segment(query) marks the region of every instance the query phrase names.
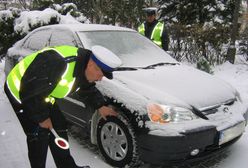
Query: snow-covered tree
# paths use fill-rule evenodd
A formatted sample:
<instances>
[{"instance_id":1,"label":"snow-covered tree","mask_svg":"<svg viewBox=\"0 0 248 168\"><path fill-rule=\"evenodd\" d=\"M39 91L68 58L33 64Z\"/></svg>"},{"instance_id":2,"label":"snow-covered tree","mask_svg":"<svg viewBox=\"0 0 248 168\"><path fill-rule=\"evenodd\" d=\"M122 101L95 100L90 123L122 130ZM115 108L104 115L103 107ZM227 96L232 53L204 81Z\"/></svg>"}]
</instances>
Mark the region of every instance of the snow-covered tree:
<instances>
[{"instance_id":1,"label":"snow-covered tree","mask_svg":"<svg viewBox=\"0 0 248 168\"><path fill-rule=\"evenodd\" d=\"M168 0L158 0L160 5L161 17L170 28L170 32L172 37L171 45L174 52L175 57L179 59L186 59L189 61L196 63L203 62L207 62L212 65L216 64L221 63L225 61L226 51L226 46L230 39L230 29L231 29L235 0Z\"/></svg>"},{"instance_id":2,"label":"snow-covered tree","mask_svg":"<svg viewBox=\"0 0 248 168\"><path fill-rule=\"evenodd\" d=\"M234 7L234 1L236 0L200 0L202 1L196 0L158 0L160 5L161 5L161 16L168 22L179 23L187 25L190 24L204 24L207 22L216 23L214 22L225 24L230 24L232 20L232 18Z\"/></svg>"},{"instance_id":3,"label":"snow-covered tree","mask_svg":"<svg viewBox=\"0 0 248 168\"><path fill-rule=\"evenodd\" d=\"M54 0L35 0L31 1L33 2L33 7L34 9L43 10L51 6L54 2Z\"/></svg>"},{"instance_id":4,"label":"snow-covered tree","mask_svg":"<svg viewBox=\"0 0 248 168\"><path fill-rule=\"evenodd\" d=\"M83 13L78 10L77 6L73 3L65 3L61 5L57 4L52 4L51 7L52 8L59 12L60 14L65 15L69 15L73 17L78 21L82 23L88 23L90 22Z\"/></svg>"},{"instance_id":5,"label":"snow-covered tree","mask_svg":"<svg viewBox=\"0 0 248 168\"><path fill-rule=\"evenodd\" d=\"M243 56L246 61L248 61L248 27L246 27L244 31L241 33L239 41L239 48L238 53L242 55L243 55Z\"/></svg>"},{"instance_id":6,"label":"snow-covered tree","mask_svg":"<svg viewBox=\"0 0 248 168\"><path fill-rule=\"evenodd\" d=\"M6 52L7 52L8 48L12 46L14 42L22 38L23 37L19 34L14 32L15 19L19 17L21 12L20 10L15 8L10 8L12 9L0 11L0 49L0 59L5 56Z\"/></svg>"},{"instance_id":7,"label":"snow-covered tree","mask_svg":"<svg viewBox=\"0 0 248 168\"><path fill-rule=\"evenodd\" d=\"M25 36L29 32L33 30L38 27L52 24L69 23L89 23L89 21L82 13L78 11L76 6L71 3L60 5L54 5L53 8L47 8L43 10L22 11L19 9L13 8L6 10L0 11L0 58L4 57L8 49L17 41Z\"/></svg>"},{"instance_id":8,"label":"snow-covered tree","mask_svg":"<svg viewBox=\"0 0 248 168\"><path fill-rule=\"evenodd\" d=\"M140 23L140 19L142 16L142 9L145 5L146 7L147 0L89 0L85 1L77 0L73 0L69 1L72 2L77 5L79 11L80 11L85 14L86 17L89 18L92 23L109 24L115 25L119 25L127 27L137 28L138 24ZM60 4L64 2L64 0L53 0L57 3Z\"/></svg>"}]
</instances>

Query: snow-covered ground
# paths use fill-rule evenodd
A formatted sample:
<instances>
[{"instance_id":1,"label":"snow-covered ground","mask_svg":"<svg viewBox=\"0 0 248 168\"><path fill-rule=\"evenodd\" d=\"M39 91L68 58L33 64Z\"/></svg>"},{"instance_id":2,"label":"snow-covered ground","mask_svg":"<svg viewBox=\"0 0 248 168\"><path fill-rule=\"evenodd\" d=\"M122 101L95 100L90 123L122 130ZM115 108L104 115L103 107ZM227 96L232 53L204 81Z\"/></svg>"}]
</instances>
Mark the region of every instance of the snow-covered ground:
<instances>
[{"instance_id":1,"label":"snow-covered ground","mask_svg":"<svg viewBox=\"0 0 248 168\"><path fill-rule=\"evenodd\" d=\"M25 141L25 136L19 123L5 95L3 90L4 76L3 68L5 63L1 61L0 66L0 133L0 168L30 168L27 155L27 149ZM220 168L247 168L248 162L247 155L248 157L248 128L246 128L246 131L239 141L228 149L227 153L223 156L211 162L211 164L200 165L199 167ZM222 65L215 68L214 70L217 77L227 81L231 84L240 92L241 96L246 103L248 103L248 64L242 63L238 63L234 65L227 63ZM71 152L74 157L76 161L79 165L89 165L94 168L107 168L111 167L103 161L94 147L90 145L81 138L73 135L71 132L70 140L70 144ZM55 168L55 166L52 158L50 152L49 152L47 160L47 168ZM149 165L145 165L142 167L154 167Z\"/></svg>"}]
</instances>

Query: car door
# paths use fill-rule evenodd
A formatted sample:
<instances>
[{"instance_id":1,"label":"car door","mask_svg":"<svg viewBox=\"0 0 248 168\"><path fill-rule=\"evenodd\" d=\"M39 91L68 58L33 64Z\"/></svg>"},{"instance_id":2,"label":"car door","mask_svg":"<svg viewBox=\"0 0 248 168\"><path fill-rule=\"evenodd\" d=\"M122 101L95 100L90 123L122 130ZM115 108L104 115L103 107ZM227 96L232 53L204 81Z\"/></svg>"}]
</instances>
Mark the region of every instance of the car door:
<instances>
[{"instance_id":1,"label":"car door","mask_svg":"<svg viewBox=\"0 0 248 168\"><path fill-rule=\"evenodd\" d=\"M88 124L92 114L92 108L88 107L86 107L81 98L77 96L78 95L74 93L63 99L59 100L58 101L60 107L62 111L67 119L68 120L82 127L84 127ZM80 45L76 37L70 30L64 29L60 28L62 29L54 29L51 36L49 45L52 46L67 45L79 47Z\"/></svg>"}]
</instances>

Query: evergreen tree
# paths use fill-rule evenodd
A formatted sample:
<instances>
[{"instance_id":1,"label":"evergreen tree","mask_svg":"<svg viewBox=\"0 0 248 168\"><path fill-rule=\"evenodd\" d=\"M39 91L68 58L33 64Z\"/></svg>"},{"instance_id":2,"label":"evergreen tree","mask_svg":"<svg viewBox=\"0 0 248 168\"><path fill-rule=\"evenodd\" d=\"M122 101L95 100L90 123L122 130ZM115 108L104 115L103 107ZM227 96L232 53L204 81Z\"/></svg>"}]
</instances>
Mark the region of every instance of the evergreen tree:
<instances>
[{"instance_id":1,"label":"evergreen tree","mask_svg":"<svg viewBox=\"0 0 248 168\"><path fill-rule=\"evenodd\" d=\"M234 1L236 0L200 0L202 1L196 0L158 0L159 3L161 7L161 15L165 20L166 21L170 23L180 23L185 25L192 24L203 24L210 21L215 22L221 22L224 24L230 24L232 20L233 13L234 7Z\"/></svg>"},{"instance_id":2,"label":"evergreen tree","mask_svg":"<svg viewBox=\"0 0 248 168\"><path fill-rule=\"evenodd\" d=\"M72 16L78 21L82 23L86 23L87 22L88 24L89 20L84 16L84 14L79 11L77 7L74 3L65 3L61 5L57 4L54 4L50 7L52 8L59 12L59 13L63 15L67 15L70 14Z\"/></svg>"},{"instance_id":3,"label":"evergreen tree","mask_svg":"<svg viewBox=\"0 0 248 168\"><path fill-rule=\"evenodd\" d=\"M204 60L204 64L206 64L206 61L211 65L222 63L225 60L226 52L224 45L228 44L230 37L230 32L233 15L234 5L234 0L167 0L158 0L160 7L161 17L170 28L170 32L172 39L172 46L175 58L179 60L186 58L189 61L194 63L201 62L203 56Z\"/></svg>"},{"instance_id":4,"label":"evergreen tree","mask_svg":"<svg viewBox=\"0 0 248 168\"><path fill-rule=\"evenodd\" d=\"M33 8L37 10L43 10L51 6L54 2L54 0L33 0Z\"/></svg>"},{"instance_id":5,"label":"evergreen tree","mask_svg":"<svg viewBox=\"0 0 248 168\"><path fill-rule=\"evenodd\" d=\"M4 57L7 52L8 49L16 42L21 39L29 32L39 27L47 25L55 24L59 24L63 16L63 15L67 15L69 14L75 18L77 20L84 23L84 22L88 22L88 20L82 13L78 11L77 7L74 4L70 3L65 3L67 4L59 5L54 5L49 7L52 7L57 10L54 10L50 8L46 8L45 10L39 11L35 11L35 16L34 16L28 12L34 12L32 11L23 11L16 9L12 8L8 10L0 11L0 60ZM44 8L43 7L42 5L40 9ZM41 17L45 15L47 17Z\"/></svg>"},{"instance_id":6,"label":"evergreen tree","mask_svg":"<svg viewBox=\"0 0 248 168\"><path fill-rule=\"evenodd\" d=\"M139 24L140 24L142 19L141 18L143 17L142 8L147 6L148 3L147 0L83 0L85 1L77 0L71 0L65 2L72 2L77 6L79 11L83 13L88 18L89 18L92 23L106 24L119 25L132 28L137 28ZM55 3L62 4L66 1L63 0L54 0Z\"/></svg>"},{"instance_id":7,"label":"evergreen tree","mask_svg":"<svg viewBox=\"0 0 248 168\"><path fill-rule=\"evenodd\" d=\"M7 51L13 44L13 43L22 38L23 38L23 35L21 35L18 33L14 33L14 25L15 19L19 17L21 12L20 10L15 8L11 8L10 10L0 11L0 31L1 29L0 38L0 60L4 57L7 52Z\"/></svg>"}]
</instances>

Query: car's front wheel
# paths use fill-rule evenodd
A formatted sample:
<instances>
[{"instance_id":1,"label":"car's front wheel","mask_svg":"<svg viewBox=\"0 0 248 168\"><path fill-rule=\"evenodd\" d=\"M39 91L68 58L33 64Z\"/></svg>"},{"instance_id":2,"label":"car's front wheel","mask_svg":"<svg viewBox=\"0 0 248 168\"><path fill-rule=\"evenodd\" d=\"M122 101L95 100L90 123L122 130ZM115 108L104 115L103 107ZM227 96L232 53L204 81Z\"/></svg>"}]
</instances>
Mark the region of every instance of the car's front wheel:
<instances>
[{"instance_id":1,"label":"car's front wheel","mask_svg":"<svg viewBox=\"0 0 248 168\"><path fill-rule=\"evenodd\" d=\"M117 117L108 117L107 120L101 119L98 124L97 131L97 140L99 148L105 160L111 165L115 167L132 167L136 166L139 162L139 160L137 148L135 135L131 124L127 119L120 115Z\"/></svg>"}]
</instances>

